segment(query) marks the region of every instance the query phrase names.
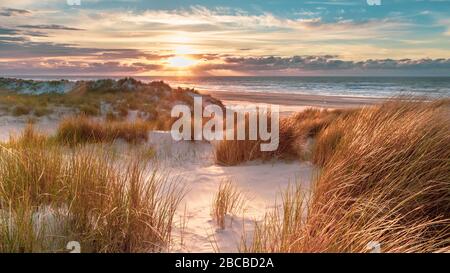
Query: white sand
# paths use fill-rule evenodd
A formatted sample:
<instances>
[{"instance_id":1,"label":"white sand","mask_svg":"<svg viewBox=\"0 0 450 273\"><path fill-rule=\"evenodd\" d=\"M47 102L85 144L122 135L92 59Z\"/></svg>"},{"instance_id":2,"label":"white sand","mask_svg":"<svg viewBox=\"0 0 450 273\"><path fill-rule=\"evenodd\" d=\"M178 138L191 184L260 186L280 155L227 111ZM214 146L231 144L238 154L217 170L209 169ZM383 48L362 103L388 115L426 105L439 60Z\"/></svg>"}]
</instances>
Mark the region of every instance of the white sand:
<instances>
[{"instance_id":1,"label":"white sand","mask_svg":"<svg viewBox=\"0 0 450 273\"><path fill-rule=\"evenodd\" d=\"M249 232L253 229L254 220L260 220L268 210L272 208L281 190L285 189L288 184L300 181L308 188L312 170L309 164L275 162L277 163L251 163L240 166L228 167L222 167L213 164L205 167L199 166L192 166L181 173L190 191L182 204L180 213L184 213L184 205L186 205L186 212L188 223L184 236L185 244L181 250L195 252L210 252L214 250L211 241L216 239L218 250L222 252L235 252L240 241L244 223L245 230ZM220 230L211 217L211 206L214 195L218 189L220 182L229 179L247 196L247 203L244 215L238 215L228 218L225 230Z\"/></svg>"},{"instance_id":2,"label":"white sand","mask_svg":"<svg viewBox=\"0 0 450 273\"><path fill-rule=\"evenodd\" d=\"M26 126L32 119L34 126L39 132L47 134L54 134L56 131L59 122L63 117L73 115L75 111L66 107L62 107L58 106L53 108L53 112L49 115L38 117L33 116L32 114L20 116L13 116L8 112L0 111L0 141L7 141L10 136L19 135Z\"/></svg>"},{"instance_id":3,"label":"white sand","mask_svg":"<svg viewBox=\"0 0 450 273\"><path fill-rule=\"evenodd\" d=\"M223 91L202 91L202 93L208 94L224 102L231 101L236 102L259 103L264 103L275 104L283 106L302 107L340 108L349 108L358 107L380 103L385 99L373 97L340 96L326 95L313 95L303 94L281 93L245 92Z\"/></svg>"},{"instance_id":4,"label":"white sand","mask_svg":"<svg viewBox=\"0 0 450 273\"><path fill-rule=\"evenodd\" d=\"M178 211L176 228L174 234L175 241L172 247L172 251L194 252L210 252L214 251L229 252L236 252L244 229L248 233L246 237L251 237L254 221L262 219L265 213L272 208L275 203L276 199L280 200L280 192L286 188L290 183L302 183L307 190L309 187L314 166L308 163L274 161L276 162L250 162L238 166L226 167L215 164L212 157L212 145L205 142L194 142L188 141L174 142L168 132L151 132L150 141L156 146L162 169L179 178L181 183L186 186L188 192ZM218 191L220 181L230 180L245 194L247 201L246 209L243 215L228 216L225 230L219 229L211 215L211 207L215 193ZM183 221L187 222L186 228L179 228ZM183 241L181 246L181 236Z\"/></svg>"},{"instance_id":5,"label":"white sand","mask_svg":"<svg viewBox=\"0 0 450 273\"><path fill-rule=\"evenodd\" d=\"M187 194L177 212L173 234L174 241L169 251L181 252L211 252L215 251L226 252L236 252L242 235L245 230L247 238L251 238L251 234L255 220L260 220L268 210L272 208L281 191L290 183L300 182L308 189L314 167L310 163L276 161L272 162L251 162L238 166L228 167L220 166L214 163L212 144L205 142L182 141L178 142L173 141L169 132L150 132L149 144L156 148L158 169L169 174L188 190ZM211 215L211 207L214 195L218 190L220 182L229 179L245 194L247 201L246 209L242 215L227 215L226 220L226 230L219 229ZM0 116L0 140L7 140L10 134L19 133L24 127L27 121L23 118ZM39 129L52 134L58 124L57 119L53 118L41 118L37 123ZM149 166L155 165L154 161L149 161ZM182 222L186 223L184 229ZM123 147L128 146L119 144Z\"/></svg>"},{"instance_id":6,"label":"white sand","mask_svg":"<svg viewBox=\"0 0 450 273\"><path fill-rule=\"evenodd\" d=\"M7 141L11 136L19 135L26 126L28 122L28 118L24 117L0 116L0 141ZM51 134L55 132L58 122L58 120L51 118L45 117L41 117L35 124L35 128L39 130L40 132L45 133Z\"/></svg>"}]
</instances>

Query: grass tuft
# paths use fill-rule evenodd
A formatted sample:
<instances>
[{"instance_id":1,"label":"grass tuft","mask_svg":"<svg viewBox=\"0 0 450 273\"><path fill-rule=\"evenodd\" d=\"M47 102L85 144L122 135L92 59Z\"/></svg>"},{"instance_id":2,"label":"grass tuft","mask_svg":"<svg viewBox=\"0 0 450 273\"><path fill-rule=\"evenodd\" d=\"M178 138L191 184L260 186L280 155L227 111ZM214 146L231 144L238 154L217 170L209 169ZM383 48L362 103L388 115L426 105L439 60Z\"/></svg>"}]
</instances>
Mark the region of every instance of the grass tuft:
<instances>
[{"instance_id":1,"label":"grass tuft","mask_svg":"<svg viewBox=\"0 0 450 273\"><path fill-rule=\"evenodd\" d=\"M138 120L133 122L125 121L113 121L109 120L105 121L100 121L82 115L73 117L66 118L60 122L57 132L57 138L60 142L70 144L72 145L80 143L88 143L111 142L117 139L122 139L128 142L134 143L148 140L148 135L149 125L144 121Z\"/></svg>"},{"instance_id":2,"label":"grass tuft","mask_svg":"<svg viewBox=\"0 0 450 273\"><path fill-rule=\"evenodd\" d=\"M12 110L12 115L15 116L19 116L28 115L31 111L32 110L28 107L24 105L16 105Z\"/></svg>"},{"instance_id":3,"label":"grass tuft","mask_svg":"<svg viewBox=\"0 0 450 273\"><path fill-rule=\"evenodd\" d=\"M263 160L278 159L291 159L295 158L302 159L308 159L309 148L308 145L310 139L314 139L321 131L338 118L346 116L356 110L323 110L311 108L293 115L289 117L280 119L279 134L279 145L276 151L266 152L262 152L260 149L261 140L249 140L248 135L249 121L247 116L245 120L245 124L247 132L245 140L223 140L215 144L214 151L215 159L216 163L223 165L236 165L245 162L259 159ZM268 114L267 119L270 125L270 114Z\"/></svg>"},{"instance_id":4,"label":"grass tuft","mask_svg":"<svg viewBox=\"0 0 450 273\"><path fill-rule=\"evenodd\" d=\"M220 182L219 189L214 198L212 206L212 213L215 220L217 224L221 229L225 229L225 216L228 214L232 214L240 212L245 205L245 200L244 196L235 185L231 183L231 181Z\"/></svg>"}]
</instances>

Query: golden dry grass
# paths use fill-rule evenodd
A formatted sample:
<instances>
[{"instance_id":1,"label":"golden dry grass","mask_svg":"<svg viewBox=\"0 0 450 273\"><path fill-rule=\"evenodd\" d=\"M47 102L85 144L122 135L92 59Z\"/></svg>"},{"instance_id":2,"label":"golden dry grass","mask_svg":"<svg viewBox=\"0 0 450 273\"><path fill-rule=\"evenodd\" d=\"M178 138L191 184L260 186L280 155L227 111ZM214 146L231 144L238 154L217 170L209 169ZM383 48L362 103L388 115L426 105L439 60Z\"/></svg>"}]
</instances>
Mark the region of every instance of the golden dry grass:
<instances>
[{"instance_id":1,"label":"golden dry grass","mask_svg":"<svg viewBox=\"0 0 450 273\"><path fill-rule=\"evenodd\" d=\"M267 160L277 156L279 153L280 147L277 151L265 152L261 152L260 146L263 142L260 138L258 133L256 140L251 140L249 136L249 116L246 112L243 122L245 130L245 140L238 140L237 135L238 121L235 117L234 130L234 140L222 140L214 143L214 158L216 163L221 165L230 166L239 164L243 162L259 159L263 160ZM270 113L266 113L268 124L269 129L270 127L271 118ZM280 138L283 138L283 126L280 124ZM259 131L259 125L255 128ZM258 112L258 120L260 114ZM225 128L230 130L229 128Z\"/></svg>"},{"instance_id":2,"label":"golden dry grass","mask_svg":"<svg viewBox=\"0 0 450 273\"><path fill-rule=\"evenodd\" d=\"M245 205L245 198L243 194L239 190L231 181L225 181L220 183L218 191L215 196L213 201L212 208L212 214L217 224L221 229L225 229L225 216L228 214L240 213Z\"/></svg>"},{"instance_id":3,"label":"golden dry grass","mask_svg":"<svg viewBox=\"0 0 450 273\"><path fill-rule=\"evenodd\" d=\"M132 122L128 121L120 121L110 120L102 121L93 119L83 115L78 115L80 116L69 117L62 120L59 125L57 132L57 139L64 143L72 144L83 143L110 142L118 139L122 139L128 142L135 142L146 141L148 138L148 132L150 128L148 123L141 120L137 120Z\"/></svg>"},{"instance_id":4,"label":"golden dry grass","mask_svg":"<svg viewBox=\"0 0 450 273\"><path fill-rule=\"evenodd\" d=\"M262 160L277 159L307 158L308 149L307 144L308 139L315 138L319 132L330 124L339 117L344 117L356 110L323 110L311 108L293 115L289 117L280 119L279 130L279 145L277 150L269 152L262 152L260 149L261 140L248 140L248 116L245 120L246 132L247 139L243 140L224 140L215 144L214 151L215 159L216 163L224 165L236 165L248 161L260 159ZM270 123L270 114L268 114L267 118Z\"/></svg>"},{"instance_id":5,"label":"golden dry grass","mask_svg":"<svg viewBox=\"0 0 450 273\"><path fill-rule=\"evenodd\" d=\"M421 101L388 101L380 106L368 107L356 112L336 123L332 123L319 139L315 146L328 145L326 149L317 147L316 152L323 153L315 159L323 166L302 217L298 219L298 210L288 209L295 204L304 203L304 197L294 194L291 202L284 202L284 213L274 213L258 226L252 244L243 248L246 252L367 252L369 242L380 242L382 252L441 252L450 250L450 113L448 101L425 102ZM293 227L286 230L284 226Z\"/></svg>"},{"instance_id":6,"label":"golden dry grass","mask_svg":"<svg viewBox=\"0 0 450 273\"><path fill-rule=\"evenodd\" d=\"M82 252L155 252L167 250L171 240L172 223L176 209L183 196L183 189L168 177L146 168L137 157L122 161L116 158L103 147L79 146L72 148L65 147L38 134L29 127L23 135L0 146L0 252L56 252L65 251L66 243L73 240L80 242Z\"/></svg>"}]
</instances>

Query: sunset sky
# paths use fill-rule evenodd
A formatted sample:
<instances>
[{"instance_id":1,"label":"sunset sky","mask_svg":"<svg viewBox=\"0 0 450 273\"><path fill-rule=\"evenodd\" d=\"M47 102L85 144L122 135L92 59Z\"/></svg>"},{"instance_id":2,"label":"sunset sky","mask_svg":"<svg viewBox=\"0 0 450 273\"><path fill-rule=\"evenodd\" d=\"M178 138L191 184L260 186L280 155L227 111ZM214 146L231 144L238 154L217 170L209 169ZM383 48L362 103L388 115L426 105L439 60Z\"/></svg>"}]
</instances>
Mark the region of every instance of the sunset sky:
<instances>
[{"instance_id":1,"label":"sunset sky","mask_svg":"<svg viewBox=\"0 0 450 273\"><path fill-rule=\"evenodd\" d=\"M279 1L233 0L220 1L136 0L81 0L81 6L69 6L66 0L0 0L0 75L138 75L197 76L292 75L427 75L431 76L450 75L450 0L382 0L380 6L369 6L366 0L324 0L310 1L288 0Z\"/></svg>"}]
</instances>

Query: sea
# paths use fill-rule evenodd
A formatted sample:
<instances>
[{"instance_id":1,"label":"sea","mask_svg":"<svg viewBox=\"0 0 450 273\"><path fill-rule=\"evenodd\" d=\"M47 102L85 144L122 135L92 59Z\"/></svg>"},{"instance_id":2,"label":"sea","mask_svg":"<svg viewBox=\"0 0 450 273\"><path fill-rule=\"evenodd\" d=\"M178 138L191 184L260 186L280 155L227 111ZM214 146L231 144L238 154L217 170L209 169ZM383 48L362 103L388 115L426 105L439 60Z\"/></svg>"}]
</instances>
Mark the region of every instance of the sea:
<instances>
[{"instance_id":1,"label":"sea","mask_svg":"<svg viewBox=\"0 0 450 273\"><path fill-rule=\"evenodd\" d=\"M173 87L186 87L193 88L200 91L233 92L252 92L321 95L349 96L362 97L392 97L404 95L409 95L422 97L443 98L450 97L450 77L330 77L326 76L314 77L239 77L170 77L144 76L138 76L133 78L146 82L160 80L165 81ZM118 79L122 77L100 76L16 76L17 78L39 80L56 80L60 79L75 80L90 80L110 78Z\"/></svg>"}]
</instances>

